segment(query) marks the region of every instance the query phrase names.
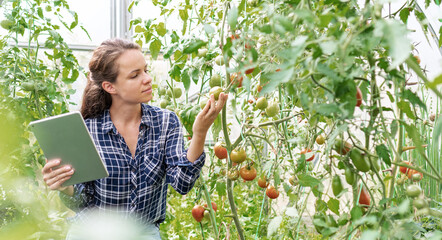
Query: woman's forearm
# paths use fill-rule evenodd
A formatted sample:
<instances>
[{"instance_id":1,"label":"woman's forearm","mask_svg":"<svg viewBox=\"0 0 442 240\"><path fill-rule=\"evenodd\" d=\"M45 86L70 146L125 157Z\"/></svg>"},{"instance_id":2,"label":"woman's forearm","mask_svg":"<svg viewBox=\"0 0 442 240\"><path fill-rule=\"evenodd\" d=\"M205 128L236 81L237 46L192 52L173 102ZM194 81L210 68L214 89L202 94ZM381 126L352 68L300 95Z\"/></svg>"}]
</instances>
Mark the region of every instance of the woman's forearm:
<instances>
[{"instance_id":1,"label":"woman's forearm","mask_svg":"<svg viewBox=\"0 0 442 240\"><path fill-rule=\"evenodd\" d=\"M204 150L204 145L207 132L205 133L199 133L201 134L194 133L193 137L192 137L190 145L187 152L187 157L189 161L193 163L194 161L198 159L203 152Z\"/></svg>"}]
</instances>

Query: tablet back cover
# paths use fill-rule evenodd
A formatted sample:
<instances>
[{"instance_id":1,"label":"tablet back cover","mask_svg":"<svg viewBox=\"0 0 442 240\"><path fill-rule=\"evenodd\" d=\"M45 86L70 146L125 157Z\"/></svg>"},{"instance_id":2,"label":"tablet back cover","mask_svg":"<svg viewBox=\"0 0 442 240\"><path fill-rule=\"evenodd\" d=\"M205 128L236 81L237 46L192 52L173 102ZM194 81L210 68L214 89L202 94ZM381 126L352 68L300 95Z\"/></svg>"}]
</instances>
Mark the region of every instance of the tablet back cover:
<instances>
[{"instance_id":1,"label":"tablet back cover","mask_svg":"<svg viewBox=\"0 0 442 240\"><path fill-rule=\"evenodd\" d=\"M75 111L31 122L29 126L36 138L47 159L60 158L62 161L60 165L69 164L76 170L71 178L66 181L62 186L67 186L79 183L86 182L107 177L109 175L106 168L101 159L79 111Z\"/></svg>"}]
</instances>

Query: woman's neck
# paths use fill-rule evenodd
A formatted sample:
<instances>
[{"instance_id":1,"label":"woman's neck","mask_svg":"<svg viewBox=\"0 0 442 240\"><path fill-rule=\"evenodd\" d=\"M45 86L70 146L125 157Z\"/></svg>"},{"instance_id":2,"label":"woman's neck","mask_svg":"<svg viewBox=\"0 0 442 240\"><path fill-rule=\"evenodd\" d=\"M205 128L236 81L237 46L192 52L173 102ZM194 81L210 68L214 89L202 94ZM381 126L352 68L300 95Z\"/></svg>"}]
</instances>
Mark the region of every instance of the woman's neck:
<instances>
[{"instance_id":1,"label":"woman's neck","mask_svg":"<svg viewBox=\"0 0 442 240\"><path fill-rule=\"evenodd\" d=\"M121 105L112 103L111 107L110 108L110 113L111 119L114 124L123 125L130 125L134 124L139 125L139 124L141 120L141 104L127 105Z\"/></svg>"}]
</instances>

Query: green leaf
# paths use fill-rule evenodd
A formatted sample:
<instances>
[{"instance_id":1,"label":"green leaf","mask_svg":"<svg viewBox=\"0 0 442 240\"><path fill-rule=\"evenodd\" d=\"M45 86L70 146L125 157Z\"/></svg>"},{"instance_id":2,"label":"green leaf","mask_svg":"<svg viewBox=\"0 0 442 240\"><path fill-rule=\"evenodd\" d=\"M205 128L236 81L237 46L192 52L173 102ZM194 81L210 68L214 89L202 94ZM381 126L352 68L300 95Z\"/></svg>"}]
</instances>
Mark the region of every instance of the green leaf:
<instances>
[{"instance_id":1,"label":"green leaf","mask_svg":"<svg viewBox=\"0 0 442 240\"><path fill-rule=\"evenodd\" d=\"M151 55L153 59L157 59L159 53L161 49L162 45L161 41L157 39L156 39L150 44L149 48Z\"/></svg>"},{"instance_id":2,"label":"green leaf","mask_svg":"<svg viewBox=\"0 0 442 240\"><path fill-rule=\"evenodd\" d=\"M207 44L207 42L197 39L188 44L188 45L184 47L183 52L185 54L190 54L198 51L198 49Z\"/></svg>"},{"instance_id":3,"label":"green leaf","mask_svg":"<svg viewBox=\"0 0 442 240\"><path fill-rule=\"evenodd\" d=\"M285 83L291 80L294 73L294 68L289 68L287 69L282 69L281 71L273 73L267 74L263 74L262 78L265 78L270 81L263 87L263 88L259 95L263 96L267 93L271 92L282 83Z\"/></svg>"},{"instance_id":4,"label":"green leaf","mask_svg":"<svg viewBox=\"0 0 442 240\"><path fill-rule=\"evenodd\" d=\"M440 75L436 77L433 81L429 83L430 86L435 88L440 84L442 84L442 74L440 74Z\"/></svg>"},{"instance_id":5,"label":"green leaf","mask_svg":"<svg viewBox=\"0 0 442 240\"><path fill-rule=\"evenodd\" d=\"M374 35L383 38L387 45L388 52L392 59L392 62L389 68L392 69L396 68L399 64L403 63L409 56L411 51L411 45L409 39L407 38L408 34L408 30L404 24L396 20L392 19L383 19L376 21L375 26Z\"/></svg>"},{"instance_id":6,"label":"green leaf","mask_svg":"<svg viewBox=\"0 0 442 240\"><path fill-rule=\"evenodd\" d=\"M426 106L417 95L408 89L407 89L402 93L402 97L406 99L411 103L414 105L418 105L419 106L425 110L426 110Z\"/></svg>"},{"instance_id":7,"label":"green leaf","mask_svg":"<svg viewBox=\"0 0 442 240\"><path fill-rule=\"evenodd\" d=\"M237 7L233 5L230 10L228 14L227 19L229 25L232 30L236 29L236 27L238 19L238 11Z\"/></svg>"},{"instance_id":8,"label":"green leaf","mask_svg":"<svg viewBox=\"0 0 442 240\"><path fill-rule=\"evenodd\" d=\"M315 206L316 212L323 212L325 213L327 211L328 207L326 202L321 199L318 198L316 201Z\"/></svg>"},{"instance_id":9,"label":"green leaf","mask_svg":"<svg viewBox=\"0 0 442 240\"><path fill-rule=\"evenodd\" d=\"M183 9L180 9L179 11L179 15L182 21L187 22L188 17L189 17L188 15L187 8Z\"/></svg>"},{"instance_id":10,"label":"green leaf","mask_svg":"<svg viewBox=\"0 0 442 240\"><path fill-rule=\"evenodd\" d=\"M351 216L351 220L354 221L360 219L362 215L362 211L359 206L354 206L351 210L350 212Z\"/></svg>"},{"instance_id":11,"label":"green leaf","mask_svg":"<svg viewBox=\"0 0 442 240\"><path fill-rule=\"evenodd\" d=\"M335 113L336 113L340 111L339 108L336 103L331 103L333 104L315 104L313 109L317 111L319 113L324 116L332 116L334 112Z\"/></svg>"},{"instance_id":12,"label":"green leaf","mask_svg":"<svg viewBox=\"0 0 442 240\"><path fill-rule=\"evenodd\" d=\"M425 155L424 150L423 146L422 148L423 143L422 142L421 137L417 129L414 125L409 125L405 123L403 123L404 126L409 138L411 138L416 149L421 155Z\"/></svg>"},{"instance_id":13,"label":"green leaf","mask_svg":"<svg viewBox=\"0 0 442 240\"><path fill-rule=\"evenodd\" d=\"M216 190L219 196L225 196L226 194L226 183L223 181L217 181L216 184Z\"/></svg>"},{"instance_id":14,"label":"green leaf","mask_svg":"<svg viewBox=\"0 0 442 240\"><path fill-rule=\"evenodd\" d=\"M379 157L388 165L386 166L391 166L390 153L388 149L384 144L381 144L376 146L376 152Z\"/></svg>"},{"instance_id":15,"label":"green leaf","mask_svg":"<svg viewBox=\"0 0 442 240\"><path fill-rule=\"evenodd\" d=\"M410 11L409 8L405 8L401 10L399 14L400 18L401 19L403 23L407 23L409 15L410 15Z\"/></svg>"},{"instance_id":16,"label":"green leaf","mask_svg":"<svg viewBox=\"0 0 442 240\"><path fill-rule=\"evenodd\" d=\"M169 69L169 76L173 79L177 81L179 81L181 74L181 68L176 64L174 64L172 68L171 69L170 71Z\"/></svg>"},{"instance_id":17,"label":"green leaf","mask_svg":"<svg viewBox=\"0 0 442 240\"><path fill-rule=\"evenodd\" d=\"M319 185L321 183L320 180L317 179L310 175L306 174L299 174L298 177L299 183L301 186L308 187L313 187Z\"/></svg>"},{"instance_id":18,"label":"green leaf","mask_svg":"<svg viewBox=\"0 0 442 240\"><path fill-rule=\"evenodd\" d=\"M182 71L181 76L181 81L183 84L186 91L188 91L190 87L190 77L188 73L189 68L188 70L186 67L186 69Z\"/></svg>"},{"instance_id":19,"label":"green leaf","mask_svg":"<svg viewBox=\"0 0 442 240\"><path fill-rule=\"evenodd\" d=\"M146 31L145 30L141 25L137 25L135 28L135 33L138 33Z\"/></svg>"},{"instance_id":20,"label":"green leaf","mask_svg":"<svg viewBox=\"0 0 442 240\"><path fill-rule=\"evenodd\" d=\"M340 215L339 208L339 202L340 204L339 200L332 198L331 197L327 203L328 208L334 213L338 215Z\"/></svg>"},{"instance_id":21,"label":"green leaf","mask_svg":"<svg viewBox=\"0 0 442 240\"><path fill-rule=\"evenodd\" d=\"M397 102L397 104L398 108L402 110L407 116L408 117L411 119L415 119L414 113L413 112L410 106L409 102L401 101Z\"/></svg>"},{"instance_id":22,"label":"green leaf","mask_svg":"<svg viewBox=\"0 0 442 240\"><path fill-rule=\"evenodd\" d=\"M164 22L160 22L156 27L156 29L157 33L161 36L164 36L167 32L165 25L165 23Z\"/></svg>"}]
</instances>

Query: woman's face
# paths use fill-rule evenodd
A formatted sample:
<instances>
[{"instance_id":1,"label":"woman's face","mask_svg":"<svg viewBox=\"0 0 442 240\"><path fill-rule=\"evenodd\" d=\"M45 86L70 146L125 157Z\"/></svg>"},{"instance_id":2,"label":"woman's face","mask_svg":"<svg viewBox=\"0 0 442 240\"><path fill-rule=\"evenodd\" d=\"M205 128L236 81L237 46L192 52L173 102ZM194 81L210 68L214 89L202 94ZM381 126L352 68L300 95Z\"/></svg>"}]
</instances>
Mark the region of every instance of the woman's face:
<instances>
[{"instance_id":1,"label":"woman's face","mask_svg":"<svg viewBox=\"0 0 442 240\"><path fill-rule=\"evenodd\" d=\"M117 77L116 82L112 84L116 94L112 94L113 101L121 101L125 103L133 104L146 103L152 99L152 79L147 70L147 65L143 55L140 50L127 50L117 59L117 65L119 69L119 73Z\"/></svg>"}]
</instances>

